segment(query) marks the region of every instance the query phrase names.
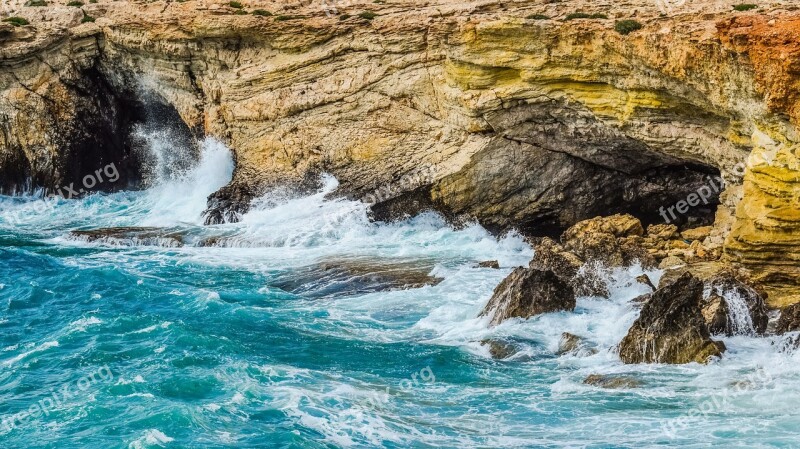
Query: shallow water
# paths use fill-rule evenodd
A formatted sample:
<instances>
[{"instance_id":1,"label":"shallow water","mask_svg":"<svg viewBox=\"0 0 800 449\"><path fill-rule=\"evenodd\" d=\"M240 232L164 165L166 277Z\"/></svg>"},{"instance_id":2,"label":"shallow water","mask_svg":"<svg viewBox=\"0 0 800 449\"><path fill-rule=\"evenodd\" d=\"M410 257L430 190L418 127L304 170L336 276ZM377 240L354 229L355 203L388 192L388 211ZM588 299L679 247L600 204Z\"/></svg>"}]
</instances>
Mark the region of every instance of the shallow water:
<instances>
[{"instance_id":1,"label":"shallow water","mask_svg":"<svg viewBox=\"0 0 800 449\"><path fill-rule=\"evenodd\" d=\"M362 203L323 200L337 182L327 177L320 193L306 197L267 195L237 224L201 226L206 196L228 182L234 164L224 145L207 139L199 162L188 172L162 174L150 189L47 203L33 197L0 199L0 447L104 448L347 447L429 448L518 447L573 448L719 447L739 448L798 447L800 364L795 354L780 351L775 338L725 337L726 357L707 366L622 365L614 350L639 312L629 300L647 290L633 280L641 269L616 270L610 278L612 299L580 298L575 312L547 314L527 321L513 319L491 329L486 318L476 318L497 284L516 266L528 263L532 250L515 234L498 240L476 225L454 231L433 213L395 224L370 224ZM109 239L90 242L71 234L72 230L122 226L160 227L181 234L182 246ZM598 353L588 356L556 355L562 331L583 336ZM640 387L609 390L582 383L589 374L627 376L641 383ZM486 338L505 339L520 350L508 360L494 361L480 341ZM474 268L478 261L499 259L502 269ZM18 415L34 407L32 417Z\"/></svg>"}]
</instances>

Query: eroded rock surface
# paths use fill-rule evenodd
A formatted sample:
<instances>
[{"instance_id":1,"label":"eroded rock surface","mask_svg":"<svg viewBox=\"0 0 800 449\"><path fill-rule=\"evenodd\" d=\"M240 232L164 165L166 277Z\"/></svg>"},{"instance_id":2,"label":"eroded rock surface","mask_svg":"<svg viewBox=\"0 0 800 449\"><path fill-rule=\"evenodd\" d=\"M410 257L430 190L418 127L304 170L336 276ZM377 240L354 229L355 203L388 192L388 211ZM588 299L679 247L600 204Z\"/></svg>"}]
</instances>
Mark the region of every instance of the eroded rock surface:
<instances>
[{"instance_id":1,"label":"eroded rock surface","mask_svg":"<svg viewBox=\"0 0 800 449\"><path fill-rule=\"evenodd\" d=\"M546 271L519 267L500 283L480 315L481 316L491 316L491 325L495 325L509 318L527 318L544 313L560 311L572 311L576 306L575 294L572 287L551 271Z\"/></svg>"},{"instance_id":2,"label":"eroded rock surface","mask_svg":"<svg viewBox=\"0 0 800 449\"><path fill-rule=\"evenodd\" d=\"M758 281L771 286L770 305L797 303L798 280L797 147L800 115L797 62L800 15L792 0L772 0L754 12L735 12L726 1L700 0L673 5L670 15L663 16L656 1L607 2L591 6L610 19L559 20L588 6L585 1L517 2L438 0L336 5L347 20L325 14L319 4L254 0L245 7L271 10L273 16L238 15L223 2L136 2L100 0L83 8L17 8L32 24L7 31L0 44L0 118L0 173L4 191L18 190L30 181L53 189L94 167L88 162L131 161L131 179L136 179L124 130L137 121L125 117L136 109L120 103L143 89L164 100L188 128L220 138L234 150L237 164L232 182L209 199L208 223L239 219L251 199L278 184L300 185L313 174L330 172L341 181L339 194L367 201L387 217L433 207L453 218L474 218L494 232L515 228L531 235L557 235L575 223L601 214L629 212L649 225L669 218L677 224L715 224L708 236L685 247L662 248L671 257L702 260L724 247L727 256L757 271ZM718 182L724 177L727 187L672 218L667 208ZM643 29L624 36L614 31L614 20L632 18L642 23ZM377 13L373 21L357 17L366 8ZM526 20L530 14L545 14L554 20ZM83 11L97 20L81 24Z\"/></svg>"},{"instance_id":3,"label":"eroded rock surface","mask_svg":"<svg viewBox=\"0 0 800 449\"><path fill-rule=\"evenodd\" d=\"M654 292L649 300L644 303L639 317L631 327L619 346L620 357L624 363L661 363L680 364L693 362L706 363L713 357L721 356L726 346L721 342L712 340L700 308L703 292L703 283L687 273L683 275L673 283Z\"/></svg>"}]
</instances>

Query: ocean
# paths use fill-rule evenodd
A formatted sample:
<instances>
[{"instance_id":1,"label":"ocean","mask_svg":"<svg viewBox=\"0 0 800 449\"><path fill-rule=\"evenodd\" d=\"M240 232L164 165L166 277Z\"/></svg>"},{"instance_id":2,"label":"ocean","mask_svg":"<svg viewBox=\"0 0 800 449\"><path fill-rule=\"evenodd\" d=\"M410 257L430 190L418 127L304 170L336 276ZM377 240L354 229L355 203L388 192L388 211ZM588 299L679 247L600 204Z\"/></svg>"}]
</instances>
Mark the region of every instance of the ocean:
<instances>
[{"instance_id":1,"label":"ocean","mask_svg":"<svg viewBox=\"0 0 800 449\"><path fill-rule=\"evenodd\" d=\"M286 191L269 193L257 201L239 223L202 226L207 196L231 181L234 164L229 150L220 142L207 137L197 159L174 171L168 157L157 158L148 189L44 201L38 193L0 199L0 448L440 448L771 448L800 446L800 358L781 337L722 337L728 349L723 358L706 365L622 365L614 349L638 315L638 306L629 300L648 291L634 279L645 271L636 266L609 272L610 298L579 297L575 312L552 313L490 327L486 317L477 317L499 282L516 266L528 264L532 248L514 232L498 239L476 224L454 229L439 215L428 213L396 223L371 223L364 203L327 197L338 186L334 177L324 176L319 192L303 196ZM584 337L586 351L560 355L557 348L563 331ZM625 379L623 387L612 389L583 383L590 374ZM502 341L514 354L501 361L491 358L486 340ZM129 228L102 235L80 232L99 228ZM476 267L484 260L498 260L502 269ZM161 157L170 152L169 142L159 141ZM662 273L646 271L655 282Z\"/></svg>"}]
</instances>

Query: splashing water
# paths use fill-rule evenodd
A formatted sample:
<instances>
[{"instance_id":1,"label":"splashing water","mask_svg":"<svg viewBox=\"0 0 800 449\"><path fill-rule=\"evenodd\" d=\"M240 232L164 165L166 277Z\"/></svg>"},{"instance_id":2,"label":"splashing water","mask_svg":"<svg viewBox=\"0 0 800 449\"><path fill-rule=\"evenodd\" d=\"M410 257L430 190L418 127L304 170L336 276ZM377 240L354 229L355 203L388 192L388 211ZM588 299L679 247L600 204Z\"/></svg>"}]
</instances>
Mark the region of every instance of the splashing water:
<instances>
[{"instance_id":1,"label":"splashing water","mask_svg":"<svg viewBox=\"0 0 800 449\"><path fill-rule=\"evenodd\" d=\"M726 337L727 352L721 361L705 366L622 365L614 349L638 315L638 306L629 301L648 289L634 280L641 268L609 271L610 299L579 297L575 312L553 313L488 327L488 317L477 317L497 285L515 266L526 265L533 254L517 234L495 239L477 224L454 231L437 214L426 214L395 224L370 223L364 203L325 199L338 183L327 176L319 193L303 197L274 193L257 200L239 224L201 226L207 196L230 180L233 166L229 151L218 140L206 139L196 164L180 173L164 171L147 191L92 195L76 201L56 200L46 211L33 208L37 198L0 198L0 437L3 447L106 447L442 447L609 447L793 447L800 414L793 405L800 397L800 356L774 338ZM124 244L75 238L72 230L124 226L156 226L156 235L175 237L172 247L151 246L156 240L130 239ZM641 388L604 389L582 383L589 374L632 377L644 384ZM593 351L556 356L562 332L580 335ZM53 398L65 385L72 390L44 413L18 420L19 413ZM508 342L515 353L502 362L490 358L485 339ZM79 382L106 365L114 378L96 378L82 390ZM503 269L476 268L477 262L497 259ZM660 272L647 272L656 283Z\"/></svg>"}]
</instances>

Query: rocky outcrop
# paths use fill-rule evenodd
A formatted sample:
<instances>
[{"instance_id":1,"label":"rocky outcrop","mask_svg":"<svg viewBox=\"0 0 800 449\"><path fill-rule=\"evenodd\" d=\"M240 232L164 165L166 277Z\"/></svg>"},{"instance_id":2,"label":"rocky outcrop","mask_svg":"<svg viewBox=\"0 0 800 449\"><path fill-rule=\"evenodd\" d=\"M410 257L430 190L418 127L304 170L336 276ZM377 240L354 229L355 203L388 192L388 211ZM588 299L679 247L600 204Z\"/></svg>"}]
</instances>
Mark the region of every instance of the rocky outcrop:
<instances>
[{"instance_id":1,"label":"rocky outcrop","mask_svg":"<svg viewBox=\"0 0 800 449\"><path fill-rule=\"evenodd\" d=\"M764 299L760 293L739 279L731 271L725 271L711 278L706 284L712 295L718 296L725 304L727 321L723 328L725 334L732 335L762 334L766 331L769 320Z\"/></svg>"},{"instance_id":2,"label":"rocky outcrop","mask_svg":"<svg viewBox=\"0 0 800 449\"><path fill-rule=\"evenodd\" d=\"M133 2L100 0L83 8L16 8L32 25L14 29L0 44L0 116L8 117L0 142L0 170L7 192L29 182L52 188L92 169L88 161L130 161L130 181L137 179L125 130L139 118L125 116L137 109L121 103L136 97L130 87L142 87L167 104L188 127L223 139L235 152L237 164L233 181L209 199L208 223L235 219L249 208L249 201L277 183L302 186L320 172L331 172L341 181L339 194L367 200L383 219L434 207L453 219L474 218L495 232L516 228L529 235L557 235L576 222L602 214L629 212L647 224L669 221L682 225L715 224L708 236L690 249L702 259L708 245L725 246L727 256L757 271L761 282L773 286L768 299L773 306L796 302L797 224L795 197L798 106L797 34L800 13L789 9L790 0L774 0L757 11L735 13L726 2L702 0L676 5L666 17L658 8L659 2L640 0L592 5L610 19L560 20L588 5L582 1L502 3L493 0L365 3L353 2L337 6L345 21L312 3L248 3L245 10L270 9L274 16L239 15L223 2ZM614 31L614 20L635 16L644 28L625 36ZM374 20L361 19L357 13L370 9L376 13ZM530 14L545 14L554 20L526 20ZM98 129L82 127L83 122L99 123ZM97 21L81 24L84 13ZM722 191L719 175L728 183Z\"/></svg>"},{"instance_id":3,"label":"rocky outcrop","mask_svg":"<svg viewBox=\"0 0 800 449\"><path fill-rule=\"evenodd\" d=\"M507 278L502 281L494 291L493 295L479 316L491 316L490 324L495 325L509 318L527 318L544 313L560 311L570 311L574 309L576 304L574 292L570 286L551 271L521 268L515 269Z\"/></svg>"},{"instance_id":4,"label":"rocky outcrop","mask_svg":"<svg viewBox=\"0 0 800 449\"><path fill-rule=\"evenodd\" d=\"M800 304L794 304L782 309L774 333L781 334L800 330Z\"/></svg>"},{"instance_id":5,"label":"rocky outcrop","mask_svg":"<svg viewBox=\"0 0 800 449\"><path fill-rule=\"evenodd\" d=\"M703 291L703 283L687 273L682 276L672 284L656 291L648 301L644 303L639 317L631 327L619 346L620 359L625 363L663 363L680 364L692 362L707 363L710 358L720 356L725 349L724 343L712 340L700 308Z\"/></svg>"}]
</instances>

